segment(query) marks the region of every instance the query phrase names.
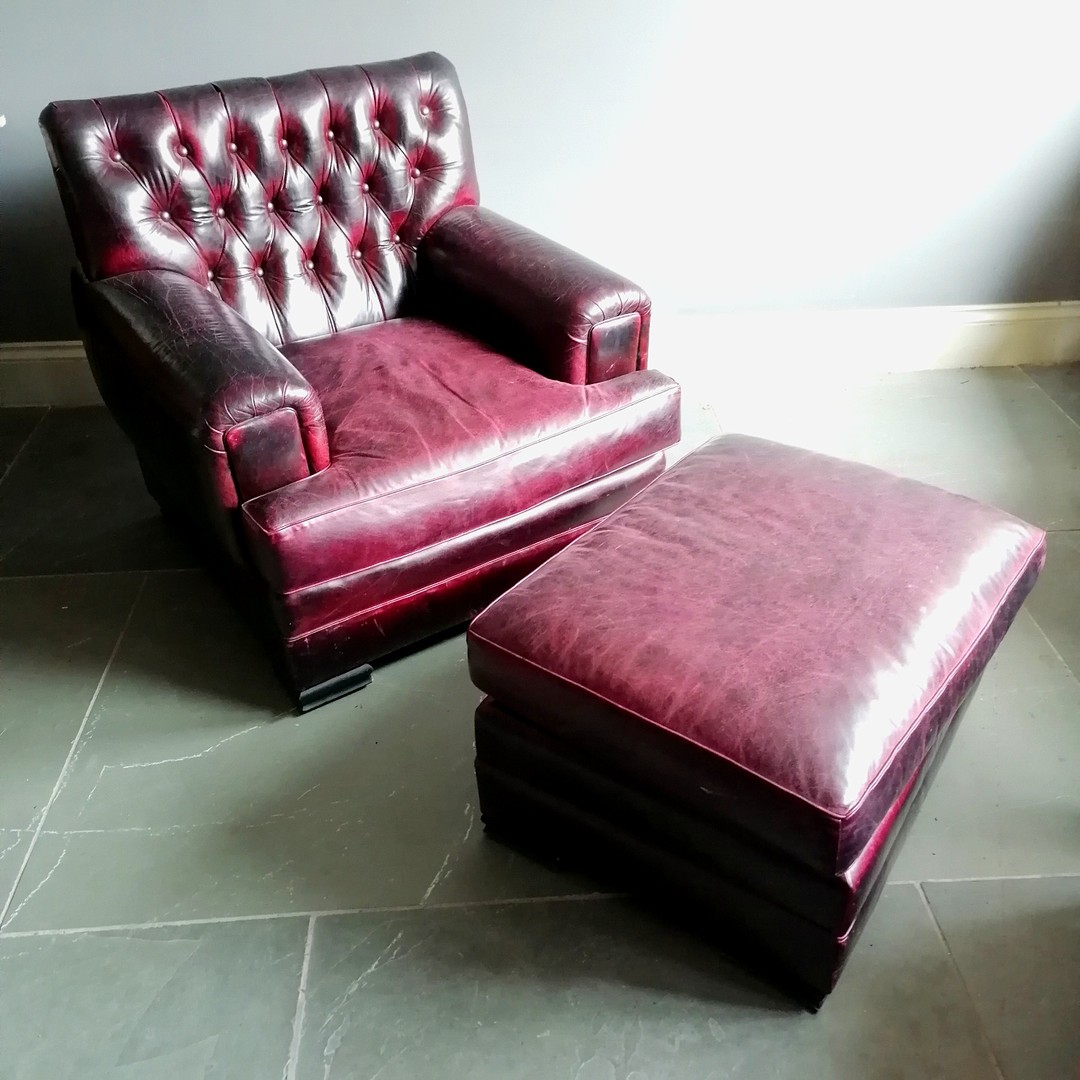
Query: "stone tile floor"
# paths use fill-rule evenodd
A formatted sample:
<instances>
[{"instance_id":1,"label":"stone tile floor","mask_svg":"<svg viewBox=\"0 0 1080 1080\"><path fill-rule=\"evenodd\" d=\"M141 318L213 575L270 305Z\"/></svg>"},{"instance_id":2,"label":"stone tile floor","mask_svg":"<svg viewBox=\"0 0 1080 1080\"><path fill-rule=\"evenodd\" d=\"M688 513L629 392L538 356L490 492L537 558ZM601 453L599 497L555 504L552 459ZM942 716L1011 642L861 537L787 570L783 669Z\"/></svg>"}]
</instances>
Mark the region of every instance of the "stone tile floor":
<instances>
[{"instance_id":1,"label":"stone tile floor","mask_svg":"<svg viewBox=\"0 0 1080 1080\"><path fill-rule=\"evenodd\" d=\"M684 450L720 429L749 431L871 462L1000 504L1053 530L1047 572L994 660L838 990L816 1017L806 1014L703 943L591 881L531 861L482 836L471 775L471 714L476 703L460 635L378 670L371 688L302 718L294 717L253 637L159 519L125 443L103 410L0 409L0 1076L28 1080L185 1080L205 1077L396 1080L718 1080L730 1077L1076 1079L1080 1062L1080 368L933 372L883 377L852 386L689 385Z\"/></svg>"}]
</instances>

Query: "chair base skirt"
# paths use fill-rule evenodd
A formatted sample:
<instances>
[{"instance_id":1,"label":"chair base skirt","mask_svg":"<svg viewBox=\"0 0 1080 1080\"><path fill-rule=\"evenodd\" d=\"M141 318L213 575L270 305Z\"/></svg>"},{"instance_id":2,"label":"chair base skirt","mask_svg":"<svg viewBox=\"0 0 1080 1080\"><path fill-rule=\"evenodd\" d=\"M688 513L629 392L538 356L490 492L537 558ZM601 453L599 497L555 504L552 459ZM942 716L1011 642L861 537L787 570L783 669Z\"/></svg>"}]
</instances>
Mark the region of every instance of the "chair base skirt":
<instances>
[{"instance_id":1,"label":"chair base skirt","mask_svg":"<svg viewBox=\"0 0 1080 1080\"><path fill-rule=\"evenodd\" d=\"M303 711L341 695L335 692L320 699L320 689L350 676L359 666L381 660L457 627L461 627L513 585L597 523L664 472L663 452L599 478L579 490L579 498L567 508L557 499L537 507L534 531L526 544L521 537L509 535L500 544L497 524L487 535L487 551L477 550L476 557L443 578L435 575L425 585L334 620L324 626L295 637L283 637L284 670ZM280 599L267 592L266 599L275 616L277 632L282 633ZM500 553L491 558L492 548Z\"/></svg>"}]
</instances>

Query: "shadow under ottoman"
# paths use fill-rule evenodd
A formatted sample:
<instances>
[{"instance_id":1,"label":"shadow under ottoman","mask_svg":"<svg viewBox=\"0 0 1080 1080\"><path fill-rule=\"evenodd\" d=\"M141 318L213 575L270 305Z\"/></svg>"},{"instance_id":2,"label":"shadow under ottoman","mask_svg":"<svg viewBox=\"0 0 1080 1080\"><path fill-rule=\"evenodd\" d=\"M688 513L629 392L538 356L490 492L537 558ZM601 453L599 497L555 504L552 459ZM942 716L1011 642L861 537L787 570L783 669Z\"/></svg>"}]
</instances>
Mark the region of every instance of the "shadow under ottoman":
<instances>
[{"instance_id":1,"label":"shadow under ottoman","mask_svg":"<svg viewBox=\"0 0 1080 1080\"><path fill-rule=\"evenodd\" d=\"M762 968L813 1009L828 995L886 877L887 867L976 683L1041 570L1046 552L1043 532L994 508L874 469L745 436L713 439L485 610L468 629L472 681L488 695L476 715L477 777L483 818L489 829L618 878L719 936L732 951Z\"/></svg>"}]
</instances>

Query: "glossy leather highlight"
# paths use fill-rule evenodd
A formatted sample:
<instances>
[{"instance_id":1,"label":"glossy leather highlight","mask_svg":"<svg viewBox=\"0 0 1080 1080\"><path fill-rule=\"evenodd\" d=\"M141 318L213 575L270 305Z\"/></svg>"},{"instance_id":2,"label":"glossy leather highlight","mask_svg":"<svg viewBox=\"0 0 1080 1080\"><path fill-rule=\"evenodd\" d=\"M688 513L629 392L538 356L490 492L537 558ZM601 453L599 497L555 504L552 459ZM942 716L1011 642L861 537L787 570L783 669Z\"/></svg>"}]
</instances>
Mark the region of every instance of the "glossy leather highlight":
<instances>
[{"instance_id":1,"label":"glossy leather highlight","mask_svg":"<svg viewBox=\"0 0 1080 1080\"><path fill-rule=\"evenodd\" d=\"M441 320L457 325L552 378L582 386L647 367L651 303L635 284L566 248L482 207L465 207L446 213L430 231L420 254L419 279L421 301L431 307Z\"/></svg>"},{"instance_id":2,"label":"glossy leather highlight","mask_svg":"<svg viewBox=\"0 0 1080 1080\"><path fill-rule=\"evenodd\" d=\"M405 305L418 243L443 212L478 199L467 113L454 69L443 57L429 53L399 61L308 71L267 79L242 79L144 94L52 103L42 112L41 123L81 264L90 280L145 270L173 270L204 286L273 344L326 334L396 316Z\"/></svg>"},{"instance_id":3,"label":"glossy leather highlight","mask_svg":"<svg viewBox=\"0 0 1080 1080\"><path fill-rule=\"evenodd\" d=\"M993 508L863 466L743 436L725 436L693 453L562 555L539 569L482 613L468 630L472 680L491 697L476 716L479 777L499 790L496 799L527 815L544 799L628 833L643 844L670 845L733 887L757 893L846 942L874 895L895 840L972 688L1036 579L1046 554L1043 532ZM839 968L820 974L825 993ZM587 595L589 618L579 615Z\"/></svg>"},{"instance_id":4,"label":"glossy leather highlight","mask_svg":"<svg viewBox=\"0 0 1080 1080\"><path fill-rule=\"evenodd\" d=\"M482 605L659 473L665 448L680 438L677 384L645 368L649 304L639 289L587 259L474 207L478 194L467 115L454 68L436 53L394 61L48 106L40 119L82 268L73 275L73 296L90 363L104 400L135 445L148 486L162 505L256 601L302 703L340 692L361 665L474 615ZM453 315L466 309L483 316L470 332ZM486 330L498 324L514 331L496 344Z\"/></svg>"},{"instance_id":5,"label":"glossy leather highlight","mask_svg":"<svg viewBox=\"0 0 1080 1080\"><path fill-rule=\"evenodd\" d=\"M659 373L647 372L585 388L554 382L456 332L424 320L400 320L293 346L288 353L297 368L322 388L334 460L326 471L247 502L243 511L250 551L276 591L287 592L374 567L454 536L466 535L657 453L677 438L678 388Z\"/></svg>"}]
</instances>

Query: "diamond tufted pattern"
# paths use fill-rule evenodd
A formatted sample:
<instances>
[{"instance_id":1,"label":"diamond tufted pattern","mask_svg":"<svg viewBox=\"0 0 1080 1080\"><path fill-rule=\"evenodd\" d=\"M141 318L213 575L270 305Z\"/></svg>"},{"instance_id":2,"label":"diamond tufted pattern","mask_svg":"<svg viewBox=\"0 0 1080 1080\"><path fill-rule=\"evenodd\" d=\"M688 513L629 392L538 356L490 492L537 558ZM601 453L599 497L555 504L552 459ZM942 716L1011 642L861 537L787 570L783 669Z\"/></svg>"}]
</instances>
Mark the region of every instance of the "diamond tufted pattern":
<instances>
[{"instance_id":1,"label":"diamond tufted pattern","mask_svg":"<svg viewBox=\"0 0 1080 1080\"><path fill-rule=\"evenodd\" d=\"M171 518L184 525L259 611L284 673L304 708L363 684L369 662L465 620L663 472L665 449L679 439L679 388L647 366L650 300L633 282L479 207L468 121L455 70L441 55L427 54L400 60L47 106L40 119L79 259L72 290L90 364L104 400L135 446L147 485Z\"/></svg>"},{"instance_id":2,"label":"diamond tufted pattern","mask_svg":"<svg viewBox=\"0 0 1080 1080\"><path fill-rule=\"evenodd\" d=\"M467 115L455 72L444 58L428 53L408 60L311 71L267 79L244 79L154 93L50 104L42 115L42 124L83 271L91 280L139 270L174 270L207 287L275 345L323 335L401 315L420 239L445 210L475 203L478 196Z\"/></svg>"}]
</instances>

